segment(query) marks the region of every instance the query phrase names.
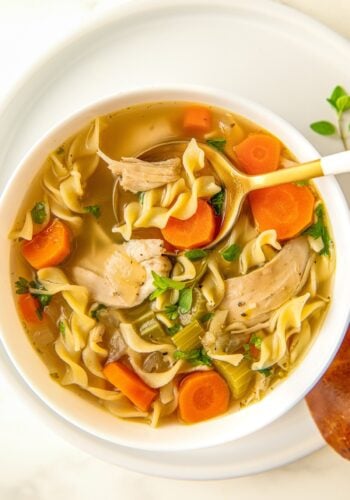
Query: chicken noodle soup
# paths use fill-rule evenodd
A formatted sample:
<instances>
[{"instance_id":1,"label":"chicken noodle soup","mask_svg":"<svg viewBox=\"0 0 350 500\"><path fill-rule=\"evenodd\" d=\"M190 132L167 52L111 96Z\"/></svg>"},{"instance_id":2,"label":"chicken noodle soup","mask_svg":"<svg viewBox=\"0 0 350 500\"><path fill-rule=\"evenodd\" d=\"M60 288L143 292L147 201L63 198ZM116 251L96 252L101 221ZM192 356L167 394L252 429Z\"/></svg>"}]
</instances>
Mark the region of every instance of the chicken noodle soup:
<instances>
[{"instance_id":1,"label":"chicken noodle soup","mask_svg":"<svg viewBox=\"0 0 350 500\"><path fill-rule=\"evenodd\" d=\"M278 139L244 118L223 109L185 102L168 102L134 106L96 119L50 154L25 198L10 236L13 241L11 264L18 311L31 341L47 365L51 376L59 383L100 405L117 417L140 419L154 426L171 417L185 423L199 422L258 401L290 372L308 348L324 317L331 295L334 253L325 207L315 187L311 183L290 184L259 190L249 196L231 233L213 248L207 248L217 235L225 213L227 193L200 145L205 143L225 154L242 170L249 174L257 174L291 166L295 163L291 154ZM153 145L178 140L188 140L182 151L171 145L156 155L149 150Z\"/></svg>"}]
</instances>

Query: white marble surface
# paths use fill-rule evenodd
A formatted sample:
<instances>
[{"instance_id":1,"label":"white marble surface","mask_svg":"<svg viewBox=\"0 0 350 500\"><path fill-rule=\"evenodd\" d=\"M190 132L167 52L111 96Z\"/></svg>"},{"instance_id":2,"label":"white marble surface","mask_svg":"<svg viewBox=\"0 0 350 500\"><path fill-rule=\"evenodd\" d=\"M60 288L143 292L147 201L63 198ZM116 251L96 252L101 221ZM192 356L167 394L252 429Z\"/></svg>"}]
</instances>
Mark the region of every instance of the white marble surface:
<instances>
[{"instance_id":1,"label":"white marble surface","mask_svg":"<svg viewBox=\"0 0 350 500\"><path fill-rule=\"evenodd\" d=\"M76 449L44 427L22 404L4 380L0 376L0 500L45 500L76 499L92 500L100 496L107 499L169 499L183 498L207 500L217 496L224 499L238 497L242 500L259 498L280 499L282 494L285 500L299 498L321 500L335 496L337 500L349 499L348 479L349 465L327 448L293 464L258 476L224 481L212 481L208 483L176 481L152 478L129 472L93 458ZM0 99L4 96L21 73L51 46L92 17L99 16L124 0L0 0ZM346 36L350 36L350 0L283 0L288 4L296 7L322 21Z\"/></svg>"}]
</instances>

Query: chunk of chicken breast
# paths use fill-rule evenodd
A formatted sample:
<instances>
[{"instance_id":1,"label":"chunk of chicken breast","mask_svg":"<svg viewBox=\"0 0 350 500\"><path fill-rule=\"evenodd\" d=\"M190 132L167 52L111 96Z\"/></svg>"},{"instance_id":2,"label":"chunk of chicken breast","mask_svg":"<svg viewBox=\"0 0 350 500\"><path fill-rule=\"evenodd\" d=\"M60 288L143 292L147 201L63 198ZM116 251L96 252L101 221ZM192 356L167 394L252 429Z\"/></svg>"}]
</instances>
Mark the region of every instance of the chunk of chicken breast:
<instances>
[{"instance_id":1,"label":"chunk of chicken breast","mask_svg":"<svg viewBox=\"0 0 350 500\"><path fill-rule=\"evenodd\" d=\"M309 273L311 258L311 250L306 237L300 237L289 241L273 259L262 267L241 277L237 277L226 280L226 294L220 305L220 309L228 310L228 321L244 323L248 327L267 320L272 311L279 307L288 300L297 294L304 284Z\"/></svg>"},{"instance_id":2,"label":"chunk of chicken breast","mask_svg":"<svg viewBox=\"0 0 350 500\"><path fill-rule=\"evenodd\" d=\"M149 162L134 158L123 157L120 161L114 161L109 167L114 176L120 176L120 184L124 189L135 193L149 190L163 186L169 183L174 182L180 178L181 168L181 162L180 158L174 158L157 162Z\"/></svg>"},{"instance_id":3,"label":"chunk of chicken breast","mask_svg":"<svg viewBox=\"0 0 350 500\"><path fill-rule=\"evenodd\" d=\"M74 280L78 285L85 286L89 291L94 301L118 308L129 308L141 304L155 289L153 282L152 271L162 276L168 276L171 268L171 264L168 258L162 255L164 252L163 241L156 239L133 240L121 245L114 245L114 251L105 262L103 268L99 273L93 270L77 265L72 268L72 275Z\"/></svg>"}]
</instances>

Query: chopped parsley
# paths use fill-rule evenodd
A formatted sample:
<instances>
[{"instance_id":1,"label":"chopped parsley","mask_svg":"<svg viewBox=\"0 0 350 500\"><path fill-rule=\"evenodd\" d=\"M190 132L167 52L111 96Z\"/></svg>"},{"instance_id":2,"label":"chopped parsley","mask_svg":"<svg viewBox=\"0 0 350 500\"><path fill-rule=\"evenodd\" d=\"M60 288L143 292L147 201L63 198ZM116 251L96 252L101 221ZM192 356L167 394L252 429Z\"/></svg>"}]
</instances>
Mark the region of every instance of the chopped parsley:
<instances>
[{"instance_id":1,"label":"chopped parsley","mask_svg":"<svg viewBox=\"0 0 350 500\"><path fill-rule=\"evenodd\" d=\"M165 307L165 313L168 318L172 321L176 320L177 319L179 315L178 306L177 304L172 304Z\"/></svg>"},{"instance_id":2,"label":"chopped parsley","mask_svg":"<svg viewBox=\"0 0 350 500\"><path fill-rule=\"evenodd\" d=\"M98 322L99 322L99 318L101 311L106 310L107 308L107 306L101 303L95 307L95 308L90 311L90 316Z\"/></svg>"},{"instance_id":3,"label":"chopped parsley","mask_svg":"<svg viewBox=\"0 0 350 500\"><path fill-rule=\"evenodd\" d=\"M212 360L207 354L204 348L200 348L187 351L176 350L174 353L174 360L178 360L182 359L190 363L195 366L201 365L212 366Z\"/></svg>"},{"instance_id":4,"label":"chopped parsley","mask_svg":"<svg viewBox=\"0 0 350 500\"><path fill-rule=\"evenodd\" d=\"M181 325L178 323L177 323L171 327L168 327L167 330L168 335L172 336L176 334L181 328Z\"/></svg>"},{"instance_id":5,"label":"chopped parsley","mask_svg":"<svg viewBox=\"0 0 350 500\"><path fill-rule=\"evenodd\" d=\"M241 249L239 245L235 244L232 244L220 253L225 260L230 262L238 260L239 257L241 253Z\"/></svg>"},{"instance_id":6,"label":"chopped parsley","mask_svg":"<svg viewBox=\"0 0 350 500\"><path fill-rule=\"evenodd\" d=\"M27 279L23 278L24 277L19 277L19 278L15 283L16 290L16 294L22 294L29 293L29 286L30 284Z\"/></svg>"},{"instance_id":7,"label":"chopped parsley","mask_svg":"<svg viewBox=\"0 0 350 500\"><path fill-rule=\"evenodd\" d=\"M323 204L318 204L315 211L316 217L316 222L304 231L304 234L310 236L315 239L321 238L323 243L323 247L318 254L328 256L330 255L330 247L331 239L326 225L325 224L325 216Z\"/></svg>"},{"instance_id":8,"label":"chopped parsley","mask_svg":"<svg viewBox=\"0 0 350 500\"><path fill-rule=\"evenodd\" d=\"M212 318L214 315L214 313L210 312L209 312L205 314L200 318L200 322L203 323L205 323L212 319Z\"/></svg>"},{"instance_id":9,"label":"chopped parsley","mask_svg":"<svg viewBox=\"0 0 350 500\"><path fill-rule=\"evenodd\" d=\"M256 349L261 350L262 341L262 337L260 337L254 334L252 334L248 343L243 344L244 356L244 358L248 360L252 360L253 358L254 351L252 351L251 347L255 347Z\"/></svg>"},{"instance_id":10,"label":"chopped parsley","mask_svg":"<svg viewBox=\"0 0 350 500\"><path fill-rule=\"evenodd\" d=\"M46 211L46 207L44 202L37 202L34 206L31 211L31 216L34 223L38 224L42 224L45 220L47 214Z\"/></svg>"},{"instance_id":11,"label":"chopped parsley","mask_svg":"<svg viewBox=\"0 0 350 500\"><path fill-rule=\"evenodd\" d=\"M250 340L250 344L255 346L257 349L261 349L262 339L262 338L253 334Z\"/></svg>"},{"instance_id":12,"label":"chopped parsley","mask_svg":"<svg viewBox=\"0 0 350 500\"><path fill-rule=\"evenodd\" d=\"M272 369L270 368L266 368L258 370L257 371L262 374L266 377L267 377L271 376L272 372Z\"/></svg>"},{"instance_id":13,"label":"chopped parsley","mask_svg":"<svg viewBox=\"0 0 350 500\"><path fill-rule=\"evenodd\" d=\"M175 281L170 278L161 276L156 273L152 270L153 284L156 288L149 298L151 301L161 295L169 289L183 290L186 286L186 282Z\"/></svg>"},{"instance_id":14,"label":"chopped parsley","mask_svg":"<svg viewBox=\"0 0 350 500\"><path fill-rule=\"evenodd\" d=\"M145 192L139 192L138 194L139 202L142 206L144 202L144 200Z\"/></svg>"},{"instance_id":15,"label":"chopped parsley","mask_svg":"<svg viewBox=\"0 0 350 500\"><path fill-rule=\"evenodd\" d=\"M191 309L192 308L193 296L193 289L191 288L186 288L182 290L181 289L178 304L179 305L178 309L180 314L184 314L188 313Z\"/></svg>"},{"instance_id":16,"label":"chopped parsley","mask_svg":"<svg viewBox=\"0 0 350 500\"><path fill-rule=\"evenodd\" d=\"M223 188L222 190L213 196L209 201L210 205L214 208L215 215L219 216L222 215L224 206L225 198L225 192Z\"/></svg>"},{"instance_id":17,"label":"chopped parsley","mask_svg":"<svg viewBox=\"0 0 350 500\"><path fill-rule=\"evenodd\" d=\"M64 321L59 321L58 324L59 332L63 335L61 336L65 337L65 332L66 328L64 323L62 322Z\"/></svg>"},{"instance_id":18,"label":"chopped parsley","mask_svg":"<svg viewBox=\"0 0 350 500\"><path fill-rule=\"evenodd\" d=\"M221 152L223 152L227 142L225 138L217 137L219 138L215 138L206 140L207 144L211 146Z\"/></svg>"},{"instance_id":19,"label":"chopped parsley","mask_svg":"<svg viewBox=\"0 0 350 500\"><path fill-rule=\"evenodd\" d=\"M185 258L186 256L189 260L194 261L200 260L204 258L208 255L206 251L205 250L197 249L192 249L194 250L189 250L185 252Z\"/></svg>"},{"instance_id":20,"label":"chopped parsley","mask_svg":"<svg viewBox=\"0 0 350 500\"><path fill-rule=\"evenodd\" d=\"M37 280L29 281L23 277L19 277L15 284L16 290L16 294L20 294L18 295L29 293L39 301L39 307L36 312L39 318L42 319L43 315L44 308L50 303L52 299L52 295L41 293L46 290L41 283ZM38 292L33 291L36 289Z\"/></svg>"},{"instance_id":21,"label":"chopped parsley","mask_svg":"<svg viewBox=\"0 0 350 500\"><path fill-rule=\"evenodd\" d=\"M246 343L247 344L243 344L244 356L245 359L249 360L253 359L252 358L250 347L250 344Z\"/></svg>"},{"instance_id":22,"label":"chopped parsley","mask_svg":"<svg viewBox=\"0 0 350 500\"><path fill-rule=\"evenodd\" d=\"M89 213L97 219L101 216L101 209L99 205L92 205L84 207L85 212Z\"/></svg>"}]
</instances>

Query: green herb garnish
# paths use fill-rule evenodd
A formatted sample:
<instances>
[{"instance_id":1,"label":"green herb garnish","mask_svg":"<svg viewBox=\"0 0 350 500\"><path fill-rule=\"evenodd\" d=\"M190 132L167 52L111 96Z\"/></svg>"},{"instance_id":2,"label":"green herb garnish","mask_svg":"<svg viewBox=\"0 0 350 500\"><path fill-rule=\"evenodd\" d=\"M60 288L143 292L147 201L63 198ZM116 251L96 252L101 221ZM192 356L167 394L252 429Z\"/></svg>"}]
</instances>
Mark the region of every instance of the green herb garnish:
<instances>
[{"instance_id":1,"label":"green herb garnish","mask_svg":"<svg viewBox=\"0 0 350 500\"><path fill-rule=\"evenodd\" d=\"M101 303L95 307L95 308L90 311L90 316L98 322L99 322L100 316L99 318L101 311L108 309L107 308L107 306Z\"/></svg>"},{"instance_id":2,"label":"green herb garnish","mask_svg":"<svg viewBox=\"0 0 350 500\"><path fill-rule=\"evenodd\" d=\"M316 217L317 219L315 223L305 230L303 234L310 236L315 239L322 238L323 247L319 253L320 255L324 255L329 256L330 254L330 247L331 239L327 227L325 223L325 217L323 204L318 204L315 211Z\"/></svg>"},{"instance_id":3,"label":"green herb garnish","mask_svg":"<svg viewBox=\"0 0 350 500\"><path fill-rule=\"evenodd\" d=\"M16 292L16 294L22 294L29 293L29 284L28 280L22 277L18 277L20 278L15 282Z\"/></svg>"},{"instance_id":4,"label":"green herb garnish","mask_svg":"<svg viewBox=\"0 0 350 500\"><path fill-rule=\"evenodd\" d=\"M329 121L323 120L312 123L310 126L313 131L321 135L326 136L338 135L342 142L345 150L348 150L347 139L347 133L343 118L344 113L350 110L350 96L344 88L340 86L336 86L333 90L331 96L327 100L327 101L337 113L337 125Z\"/></svg>"},{"instance_id":5,"label":"green herb garnish","mask_svg":"<svg viewBox=\"0 0 350 500\"><path fill-rule=\"evenodd\" d=\"M345 110L350 108L349 97L349 96L344 88L340 86L336 86L333 90L331 95L330 97L326 99L337 112L342 112Z\"/></svg>"},{"instance_id":6,"label":"green herb garnish","mask_svg":"<svg viewBox=\"0 0 350 500\"><path fill-rule=\"evenodd\" d=\"M239 257L241 253L241 248L236 244L232 244L220 253L225 260L230 262L238 260Z\"/></svg>"},{"instance_id":7,"label":"green herb garnish","mask_svg":"<svg viewBox=\"0 0 350 500\"><path fill-rule=\"evenodd\" d=\"M225 138L222 138L218 137L220 138L215 138L206 140L207 144L213 147L218 150L218 151L223 152L227 142Z\"/></svg>"},{"instance_id":8,"label":"green herb garnish","mask_svg":"<svg viewBox=\"0 0 350 500\"><path fill-rule=\"evenodd\" d=\"M52 300L52 296L47 294L36 294L32 293L32 295L36 295L35 296L39 301L42 309L48 305L51 301Z\"/></svg>"},{"instance_id":9,"label":"green herb garnish","mask_svg":"<svg viewBox=\"0 0 350 500\"><path fill-rule=\"evenodd\" d=\"M178 309L180 314L184 314L188 313L191 309L193 300L193 289L191 288L186 288L182 290L181 289L178 304Z\"/></svg>"},{"instance_id":10,"label":"green herb garnish","mask_svg":"<svg viewBox=\"0 0 350 500\"><path fill-rule=\"evenodd\" d=\"M302 180L300 181L295 181L295 183L294 184L300 187L307 186L309 185L309 181L307 180Z\"/></svg>"},{"instance_id":11,"label":"green herb garnish","mask_svg":"<svg viewBox=\"0 0 350 500\"><path fill-rule=\"evenodd\" d=\"M144 200L145 192L139 192L138 194L139 202L142 206L144 202Z\"/></svg>"},{"instance_id":12,"label":"green herb garnish","mask_svg":"<svg viewBox=\"0 0 350 500\"><path fill-rule=\"evenodd\" d=\"M200 318L200 322L203 323L205 323L212 319L212 318L214 315L214 313L210 312L209 312L205 314Z\"/></svg>"},{"instance_id":13,"label":"green herb garnish","mask_svg":"<svg viewBox=\"0 0 350 500\"><path fill-rule=\"evenodd\" d=\"M45 294L40 292L45 290L42 284L37 280L29 281L23 277L19 277L19 278L15 283L16 290L16 294L24 294L29 293L39 301L39 307L37 311L38 318L42 320L44 308L50 303L52 299L52 295ZM38 290L37 294L34 289Z\"/></svg>"},{"instance_id":14,"label":"green herb garnish","mask_svg":"<svg viewBox=\"0 0 350 500\"><path fill-rule=\"evenodd\" d=\"M195 366L200 365L212 366L212 360L207 354L203 347L198 349L194 349L189 351L185 351L177 350L174 353L174 359L177 360L181 359L186 361L190 363Z\"/></svg>"},{"instance_id":15,"label":"green herb garnish","mask_svg":"<svg viewBox=\"0 0 350 500\"><path fill-rule=\"evenodd\" d=\"M197 249L192 249L194 250L189 250L185 252L185 258L186 256L189 260L194 261L200 260L204 258L208 255L206 251L205 250Z\"/></svg>"},{"instance_id":16,"label":"green herb garnish","mask_svg":"<svg viewBox=\"0 0 350 500\"><path fill-rule=\"evenodd\" d=\"M255 346L257 349L261 349L262 339L262 338L257 336L254 334L253 334L250 339L250 344Z\"/></svg>"},{"instance_id":17,"label":"green herb garnish","mask_svg":"<svg viewBox=\"0 0 350 500\"><path fill-rule=\"evenodd\" d=\"M247 360L252 360L252 357L250 349L250 344L248 343L242 345L244 352L244 358Z\"/></svg>"},{"instance_id":18,"label":"green herb garnish","mask_svg":"<svg viewBox=\"0 0 350 500\"><path fill-rule=\"evenodd\" d=\"M329 135L333 135L336 133L336 129L335 125L328 121L321 121L315 122L309 125L312 130L320 135L329 136Z\"/></svg>"},{"instance_id":19,"label":"green herb garnish","mask_svg":"<svg viewBox=\"0 0 350 500\"><path fill-rule=\"evenodd\" d=\"M165 307L165 313L168 318L172 321L176 320L177 319L179 315L178 306L177 304L172 304Z\"/></svg>"},{"instance_id":20,"label":"green herb garnish","mask_svg":"<svg viewBox=\"0 0 350 500\"><path fill-rule=\"evenodd\" d=\"M166 328L168 335L172 336L176 334L181 328L181 325L178 323L174 325L171 327Z\"/></svg>"},{"instance_id":21,"label":"green herb garnish","mask_svg":"<svg viewBox=\"0 0 350 500\"><path fill-rule=\"evenodd\" d=\"M31 288L32 290L30 293L37 298L40 303L41 311L43 311L46 306L50 303L52 299L52 295L50 295L42 293L34 293L33 289L36 289L41 291L45 291L44 287L38 280L34 280L29 283L29 288Z\"/></svg>"},{"instance_id":22,"label":"green herb garnish","mask_svg":"<svg viewBox=\"0 0 350 500\"><path fill-rule=\"evenodd\" d=\"M159 275L152 270L153 284L157 289L151 294L149 298L151 301L161 295L169 289L183 290L186 286L185 282L176 281L170 278L164 277Z\"/></svg>"},{"instance_id":23,"label":"green herb garnish","mask_svg":"<svg viewBox=\"0 0 350 500\"><path fill-rule=\"evenodd\" d=\"M59 331L62 335L63 337L65 336L65 332L66 328L64 323L63 321L59 321L58 324Z\"/></svg>"},{"instance_id":24,"label":"green herb garnish","mask_svg":"<svg viewBox=\"0 0 350 500\"><path fill-rule=\"evenodd\" d=\"M222 215L224 206L225 198L225 192L223 188L222 190L213 196L209 201L210 204L213 208L216 216Z\"/></svg>"},{"instance_id":25,"label":"green herb garnish","mask_svg":"<svg viewBox=\"0 0 350 500\"><path fill-rule=\"evenodd\" d=\"M89 213L97 219L101 216L101 210L99 205L92 205L84 207L85 212Z\"/></svg>"},{"instance_id":26,"label":"green herb garnish","mask_svg":"<svg viewBox=\"0 0 350 500\"><path fill-rule=\"evenodd\" d=\"M267 377L271 376L272 372L272 369L270 368L263 368L265 369L261 369L257 370L258 372L262 374L266 377Z\"/></svg>"},{"instance_id":27,"label":"green herb garnish","mask_svg":"<svg viewBox=\"0 0 350 500\"><path fill-rule=\"evenodd\" d=\"M45 203L43 202L37 202L34 206L31 211L31 216L34 223L38 224L42 224L44 221L46 217L46 210Z\"/></svg>"}]
</instances>

